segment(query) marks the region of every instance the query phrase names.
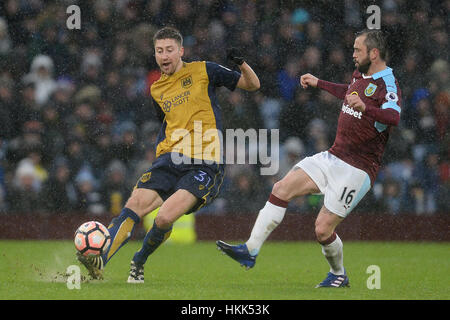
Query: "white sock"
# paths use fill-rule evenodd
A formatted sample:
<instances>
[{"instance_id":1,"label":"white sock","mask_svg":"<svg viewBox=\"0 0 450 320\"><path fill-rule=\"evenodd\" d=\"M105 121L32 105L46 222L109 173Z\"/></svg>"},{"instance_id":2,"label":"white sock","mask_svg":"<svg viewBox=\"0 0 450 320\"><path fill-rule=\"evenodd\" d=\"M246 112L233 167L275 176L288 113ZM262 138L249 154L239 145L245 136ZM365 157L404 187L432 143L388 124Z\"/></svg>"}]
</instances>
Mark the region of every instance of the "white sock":
<instances>
[{"instance_id":1,"label":"white sock","mask_svg":"<svg viewBox=\"0 0 450 320\"><path fill-rule=\"evenodd\" d=\"M284 217L287 208L277 206L268 201L264 207L260 211L257 218L252 230L250 237L246 243L248 250L251 255L257 255L261 247L267 238L276 227L280 224Z\"/></svg>"},{"instance_id":2,"label":"white sock","mask_svg":"<svg viewBox=\"0 0 450 320\"><path fill-rule=\"evenodd\" d=\"M340 238L336 235L336 239L331 243L326 245L322 245L322 252L327 260L330 266L330 272L336 275L344 275L343 256L343 244Z\"/></svg>"}]
</instances>

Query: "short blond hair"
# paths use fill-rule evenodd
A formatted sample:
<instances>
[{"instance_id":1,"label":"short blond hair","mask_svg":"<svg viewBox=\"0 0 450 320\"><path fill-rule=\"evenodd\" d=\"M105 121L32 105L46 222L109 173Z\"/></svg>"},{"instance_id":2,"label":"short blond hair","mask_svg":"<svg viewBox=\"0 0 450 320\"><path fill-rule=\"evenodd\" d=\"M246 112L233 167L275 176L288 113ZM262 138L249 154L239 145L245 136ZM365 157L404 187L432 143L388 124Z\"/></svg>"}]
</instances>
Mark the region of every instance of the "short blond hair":
<instances>
[{"instance_id":1,"label":"short blond hair","mask_svg":"<svg viewBox=\"0 0 450 320\"><path fill-rule=\"evenodd\" d=\"M181 47L183 44L183 38L180 32L176 28L172 27L164 27L156 32L153 38L153 43L154 45L157 40L166 39L174 39Z\"/></svg>"}]
</instances>

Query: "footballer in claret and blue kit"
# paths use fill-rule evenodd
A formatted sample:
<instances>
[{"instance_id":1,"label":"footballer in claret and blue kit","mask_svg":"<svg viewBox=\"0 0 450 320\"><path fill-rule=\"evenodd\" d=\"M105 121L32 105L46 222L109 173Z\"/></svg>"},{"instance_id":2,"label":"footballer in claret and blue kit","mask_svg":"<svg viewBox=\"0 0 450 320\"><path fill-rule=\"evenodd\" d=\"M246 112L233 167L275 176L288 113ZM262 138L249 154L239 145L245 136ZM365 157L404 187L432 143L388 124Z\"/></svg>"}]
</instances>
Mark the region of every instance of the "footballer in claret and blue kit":
<instances>
[{"instance_id":1,"label":"footballer in claret and blue kit","mask_svg":"<svg viewBox=\"0 0 450 320\"><path fill-rule=\"evenodd\" d=\"M335 229L351 212L371 188L381 165L383 153L392 127L397 126L400 120L401 93L391 68L386 65L387 46L384 34L379 30L364 30L356 34L353 49L353 59L356 68L350 84L338 84L322 80L308 73L301 76L300 84L304 89L311 87L323 89L343 101L338 121L336 136L333 145L327 150L305 158L298 162L288 174L274 185L266 205L260 211L249 238L245 244L232 245L219 240L217 244L219 249L248 269L254 267L259 252L264 242L271 233L283 220L289 201L297 197L315 193L324 194L324 202L315 222L315 231L316 239L322 247L322 252L331 268L325 279L317 285L318 288L329 287L349 287L349 279L343 261L343 244Z\"/></svg>"}]
</instances>

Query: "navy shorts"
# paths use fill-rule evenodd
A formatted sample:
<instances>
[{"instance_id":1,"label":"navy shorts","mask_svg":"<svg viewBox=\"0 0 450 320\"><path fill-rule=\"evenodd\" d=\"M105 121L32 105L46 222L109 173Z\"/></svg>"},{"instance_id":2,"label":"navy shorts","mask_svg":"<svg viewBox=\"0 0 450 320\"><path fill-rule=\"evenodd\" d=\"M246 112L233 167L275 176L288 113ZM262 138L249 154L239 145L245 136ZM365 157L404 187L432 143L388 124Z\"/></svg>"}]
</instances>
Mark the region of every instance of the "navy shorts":
<instances>
[{"instance_id":1,"label":"navy shorts","mask_svg":"<svg viewBox=\"0 0 450 320\"><path fill-rule=\"evenodd\" d=\"M171 159L170 153L159 156L153 163L151 167L144 173L136 184L135 188L142 188L155 190L164 201L179 189L183 189L188 191L198 198L198 202L188 214L196 211L202 207L212 202L218 194L224 178L224 165L220 164L208 164L204 162L200 164L190 163L175 164Z\"/></svg>"}]
</instances>

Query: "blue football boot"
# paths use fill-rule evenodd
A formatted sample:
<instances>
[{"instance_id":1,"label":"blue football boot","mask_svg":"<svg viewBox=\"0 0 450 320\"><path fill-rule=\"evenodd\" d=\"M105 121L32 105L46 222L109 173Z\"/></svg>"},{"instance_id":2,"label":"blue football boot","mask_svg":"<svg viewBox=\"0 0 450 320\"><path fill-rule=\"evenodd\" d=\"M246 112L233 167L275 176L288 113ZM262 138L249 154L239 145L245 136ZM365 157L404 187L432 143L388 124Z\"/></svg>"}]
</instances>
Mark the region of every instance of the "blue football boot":
<instances>
[{"instance_id":1,"label":"blue football boot","mask_svg":"<svg viewBox=\"0 0 450 320\"><path fill-rule=\"evenodd\" d=\"M246 245L247 244L235 245L230 245L220 240L216 242L217 246L219 250L233 259L240 263L240 265L245 267L247 271L255 265L257 255L251 256Z\"/></svg>"},{"instance_id":2,"label":"blue football boot","mask_svg":"<svg viewBox=\"0 0 450 320\"><path fill-rule=\"evenodd\" d=\"M342 287L350 287L349 283L349 279L344 269L344 275L336 275L330 272L329 271L325 280L324 280L316 286L316 288L325 287L335 288Z\"/></svg>"}]
</instances>

